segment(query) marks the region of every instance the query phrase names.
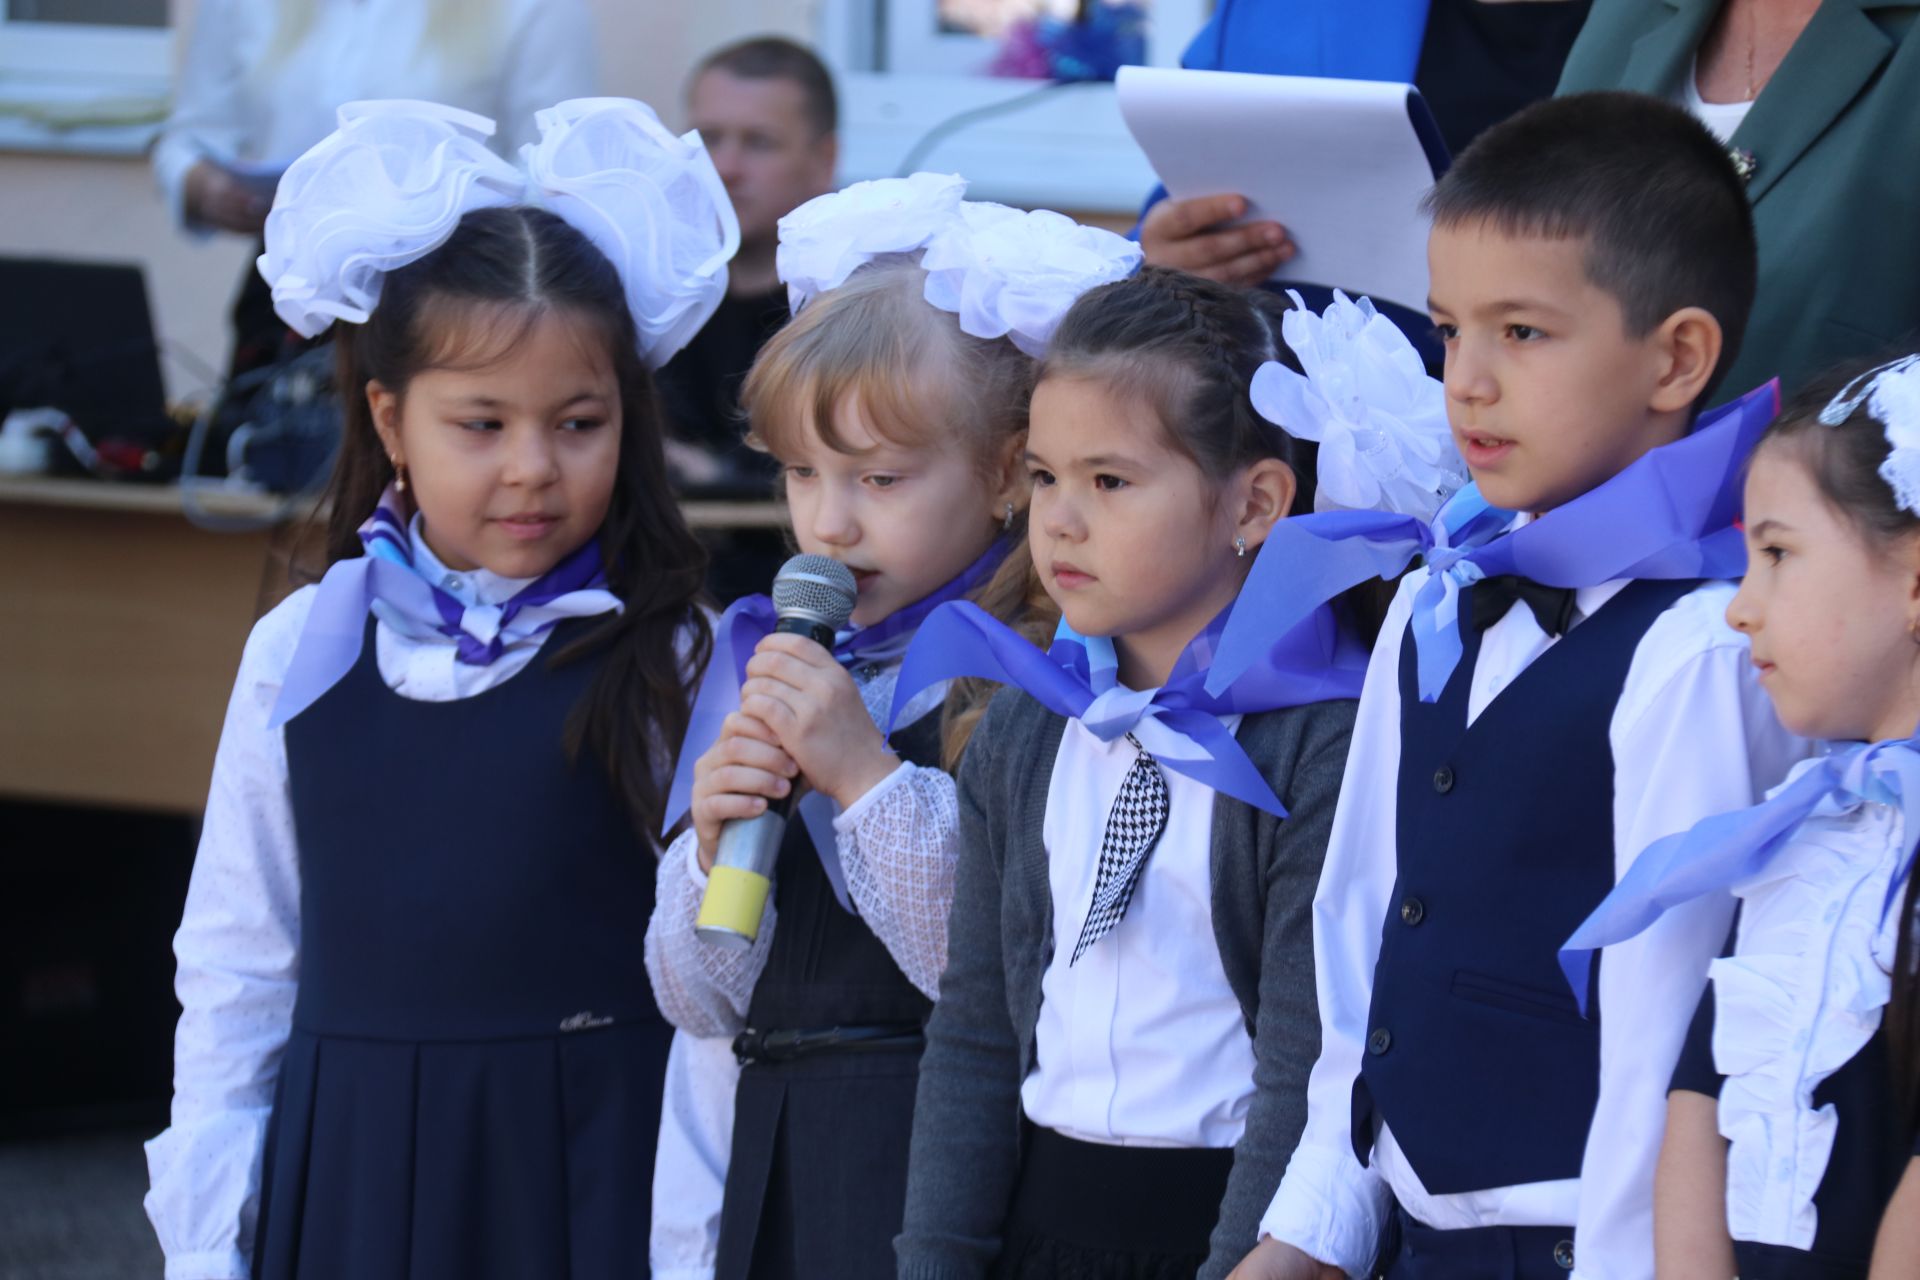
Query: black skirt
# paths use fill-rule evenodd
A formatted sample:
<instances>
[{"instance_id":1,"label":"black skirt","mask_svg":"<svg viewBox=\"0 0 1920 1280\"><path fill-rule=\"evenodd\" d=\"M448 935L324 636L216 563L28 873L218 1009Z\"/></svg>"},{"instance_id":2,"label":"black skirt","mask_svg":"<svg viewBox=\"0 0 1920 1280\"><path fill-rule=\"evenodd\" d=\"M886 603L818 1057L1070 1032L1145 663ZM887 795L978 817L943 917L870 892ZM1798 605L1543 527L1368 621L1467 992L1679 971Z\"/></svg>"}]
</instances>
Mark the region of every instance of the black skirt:
<instances>
[{"instance_id":1,"label":"black skirt","mask_svg":"<svg viewBox=\"0 0 1920 1280\"><path fill-rule=\"evenodd\" d=\"M1233 1150L1125 1147L1076 1141L1051 1130L1028 1125L1021 1169L1004 1234L1003 1250L994 1274L1002 1280L1192 1280L1205 1262L1233 1160Z\"/></svg>"}]
</instances>

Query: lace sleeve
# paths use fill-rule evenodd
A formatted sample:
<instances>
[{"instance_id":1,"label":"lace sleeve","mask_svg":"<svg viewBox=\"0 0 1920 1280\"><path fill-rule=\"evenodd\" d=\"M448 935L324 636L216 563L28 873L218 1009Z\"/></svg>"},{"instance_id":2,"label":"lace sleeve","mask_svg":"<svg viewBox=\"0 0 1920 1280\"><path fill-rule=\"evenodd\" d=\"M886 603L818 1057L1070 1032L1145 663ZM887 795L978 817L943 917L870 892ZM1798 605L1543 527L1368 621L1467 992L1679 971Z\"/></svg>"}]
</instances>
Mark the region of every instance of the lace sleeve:
<instances>
[{"instance_id":1,"label":"lace sleeve","mask_svg":"<svg viewBox=\"0 0 1920 1280\"><path fill-rule=\"evenodd\" d=\"M750 948L738 950L708 943L696 934L695 924L707 879L697 866L695 835L688 829L670 845L659 863L656 904L645 938L645 961L660 1011L671 1023L692 1035L702 1037L729 1036L743 1029L749 1000L770 952L776 917L771 894L765 908L756 942Z\"/></svg>"},{"instance_id":2,"label":"lace sleeve","mask_svg":"<svg viewBox=\"0 0 1920 1280\"><path fill-rule=\"evenodd\" d=\"M885 946L910 981L929 997L937 999L939 980L946 964L948 914L953 900L959 811L954 780L941 770L905 763L834 821L848 891L866 924Z\"/></svg>"}]
</instances>

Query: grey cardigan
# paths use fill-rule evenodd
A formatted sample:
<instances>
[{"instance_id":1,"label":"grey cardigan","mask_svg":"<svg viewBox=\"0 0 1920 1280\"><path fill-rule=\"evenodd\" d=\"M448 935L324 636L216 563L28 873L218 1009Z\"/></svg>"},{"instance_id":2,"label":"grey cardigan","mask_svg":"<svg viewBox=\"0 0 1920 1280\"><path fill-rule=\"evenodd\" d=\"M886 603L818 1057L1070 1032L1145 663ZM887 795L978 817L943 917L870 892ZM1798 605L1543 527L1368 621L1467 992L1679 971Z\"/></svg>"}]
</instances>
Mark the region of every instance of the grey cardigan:
<instances>
[{"instance_id":1,"label":"grey cardigan","mask_svg":"<svg viewBox=\"0 0 1920 1280\"><path fill-rule=\"evenodd\" d=\"M901 1280L979 1280L995 1261L1020 1162L1021 1084L1033 1065L1042 976L1052 954L1052 909L1042 829L1053 766L1065 721L1016 689L996 694L966 753L959 778L960 846L949 932L949 961L927 1035L917 1095L903 1233L895 1240ZM1356 703L1336 700L1245 717L1237 738L1293 815L1285 822L1225 795L1214 798L1211 858L1214 932L1227 979L1241 1005L1255 1048L1255 1094L1233 1164L1202 1280L1224 1277L1257 1242L1258 1225L1305 1125L1307 1078L1320 1046L1310 915L1350 740Z\"/></svg>"}]
</instances>

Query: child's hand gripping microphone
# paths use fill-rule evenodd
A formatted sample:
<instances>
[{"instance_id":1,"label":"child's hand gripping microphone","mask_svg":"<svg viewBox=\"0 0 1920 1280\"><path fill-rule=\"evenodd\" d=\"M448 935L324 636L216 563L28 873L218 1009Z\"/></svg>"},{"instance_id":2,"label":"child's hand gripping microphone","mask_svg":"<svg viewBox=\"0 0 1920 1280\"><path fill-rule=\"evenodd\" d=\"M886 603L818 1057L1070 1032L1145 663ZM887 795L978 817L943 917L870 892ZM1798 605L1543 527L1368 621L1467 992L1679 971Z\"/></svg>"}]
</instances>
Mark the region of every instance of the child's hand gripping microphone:
<instances>
[{"instance_id":1,"label":"child's hand gripping microphone","mask_svg":"<svg viewBox=\"0 0 1920 1280\"><path fill-rule=\"evenodd\" d=\"M770 887L773 868L784 836L788 812L797 789L755 817L724 822L709 880L696 921L697 934L709 941L740 949L754 943ZM770 593L778 619L774 631L806 636L830 651L838 631L848 622L859 592L853 575L844 565L826 556L801 554L790 558L777 574Z\"/></svg>"}]
</instances>

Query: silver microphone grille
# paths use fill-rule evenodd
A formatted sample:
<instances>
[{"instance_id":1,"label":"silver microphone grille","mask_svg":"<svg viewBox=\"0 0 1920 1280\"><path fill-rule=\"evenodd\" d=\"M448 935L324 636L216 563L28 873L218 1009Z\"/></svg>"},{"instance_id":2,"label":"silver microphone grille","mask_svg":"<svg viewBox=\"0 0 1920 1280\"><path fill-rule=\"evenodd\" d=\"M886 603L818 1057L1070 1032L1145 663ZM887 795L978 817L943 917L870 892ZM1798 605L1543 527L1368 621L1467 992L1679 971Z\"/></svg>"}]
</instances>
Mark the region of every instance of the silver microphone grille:
<instances>
[{"instance_id":1,"label":"silver microphone grille","mask_svg":"<svg viewBox=\"0 0 1920 1280\"><path fill-rule=\"evenodd\" d=\"M820 623L836 631L845 627L855 607L858 591L856 580L844 564L826 556L803 554L790 558L780 569L773 582L770 598L779 617L799 616Z\"/></svg>"}]
</instances>

